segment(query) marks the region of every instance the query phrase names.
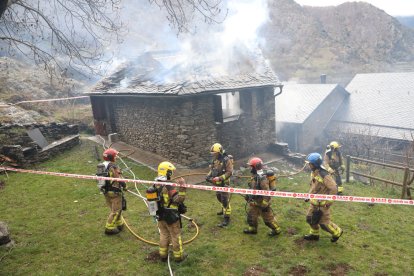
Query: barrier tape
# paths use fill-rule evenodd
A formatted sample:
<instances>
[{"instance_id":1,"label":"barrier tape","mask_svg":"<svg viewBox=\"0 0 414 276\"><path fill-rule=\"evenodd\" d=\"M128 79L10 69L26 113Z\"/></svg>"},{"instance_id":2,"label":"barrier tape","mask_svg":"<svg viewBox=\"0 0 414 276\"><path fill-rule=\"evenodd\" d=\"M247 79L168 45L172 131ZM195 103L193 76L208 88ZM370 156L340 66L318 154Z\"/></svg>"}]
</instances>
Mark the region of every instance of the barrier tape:
<instances>
[{"instance_id":1,"label":"barrier tape","mask_svg":"<svg viewBox=\"0 0 414 276\"><path fill-rule=\"evenodd\" d=\"M89 98L89 96L76 96L76 97L58 98L50 99L36 100L22 101L15 103L11 103L3 105L0 105L0 107L8 107L15 106L20 104L31 103L46 102L59 101L64 100L68 100L84 98Z\"/></svg>"},{"instance_id":2,"label":"barrier tape","mask_svg":"<svg viewBox=\"0 0 414 276\"><path fill-rule=\"evenodd\" d=\"M0 170L11 171L42 175L48 175L81 179L100 180L109 180L146 184L167 185L171 186L210 191L234 193L248 195L252 195L267 196L285 198L310 199L350 202L359 202L398 205L414 205L414 200L383 198L370 197L348 196L317 194L291 192L260 190L247 189L241 188L212 186L188 184L180 184L169 182L163 182L143 180L130 179L106 177L85 175L64 173L31 170L0 166Z\"/></svg>"}]
</instances>

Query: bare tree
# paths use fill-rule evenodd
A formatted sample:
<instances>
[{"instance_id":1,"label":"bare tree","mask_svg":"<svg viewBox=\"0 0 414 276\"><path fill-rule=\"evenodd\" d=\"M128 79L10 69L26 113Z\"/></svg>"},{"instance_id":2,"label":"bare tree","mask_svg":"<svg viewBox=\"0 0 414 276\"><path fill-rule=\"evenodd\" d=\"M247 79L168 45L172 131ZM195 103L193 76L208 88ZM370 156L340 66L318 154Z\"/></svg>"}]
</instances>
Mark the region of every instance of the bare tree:
<instances>
[{"instance_id":1,"label":"bare tree","mask_svg":"<svg viewBox=\"0 0 414 276\"><path fill-rule=\"evenodd\" d=\"M227 15L227 9L223 10L222 5L223 0L200 0L196 1L190 0L148 0L151 4L154 3L160 7L160 8L165 9L168 15L167 18L171 25L180 32L187 32L191 31L190 24L194 19L195 16L200 16L207 24L218 23L223 22Z\"/></svg>"},{"instance_id":2,"label":"bare tree","mask_svg":"<svg viewBox=\"0 0 414 276\"><path fill-rule=\"evenodd\" d=\"M57 68L61 73L69 69L77 70L87 68L94 74L99 70L96 65L110 59L106 51L106 47L112 39L118 39L123 26L118 15L123 0L0 0L0 52L7 52L13 55L21 54L33 60L38 64L43 64L49 72L55 73ZM190 26L195 16L202 17L207 24L220 23L218 17L222 12L220 5L223 0L201 0L197 1L183 0L147 0L150 4L155 4L168 13L167 18L172 26L179 32L185 32L190 30ZM135 4L139 6L139 1Z\"/></svg>"}]
</instances>

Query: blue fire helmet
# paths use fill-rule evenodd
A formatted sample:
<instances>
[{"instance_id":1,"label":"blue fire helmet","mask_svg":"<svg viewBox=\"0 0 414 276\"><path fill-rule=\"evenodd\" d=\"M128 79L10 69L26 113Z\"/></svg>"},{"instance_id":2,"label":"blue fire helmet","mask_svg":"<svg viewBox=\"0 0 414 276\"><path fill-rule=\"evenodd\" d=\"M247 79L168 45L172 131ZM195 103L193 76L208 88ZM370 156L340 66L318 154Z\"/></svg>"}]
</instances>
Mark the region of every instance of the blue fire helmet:
<instances>
[{"instance_id":1,"label":"blue fire helmet","mask_svg":"<svg viewBox=\"0 0 414 276\"><path fill-rule=\"evenodd\" d=\"M310 153L306 158L306 163L308 163L312 164L316 167L321 167L322 163L322 156L318 153Z\"/></svg>"}]
</instances>

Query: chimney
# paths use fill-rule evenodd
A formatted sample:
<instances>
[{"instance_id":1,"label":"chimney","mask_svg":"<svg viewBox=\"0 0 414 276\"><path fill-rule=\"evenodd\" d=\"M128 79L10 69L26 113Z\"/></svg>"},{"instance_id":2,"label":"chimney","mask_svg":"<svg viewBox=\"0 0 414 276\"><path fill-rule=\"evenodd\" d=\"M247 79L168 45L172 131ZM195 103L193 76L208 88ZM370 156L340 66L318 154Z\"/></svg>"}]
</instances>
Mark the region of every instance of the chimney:
<instances>
[{"instance_id":1,"label":"chimney","mask_svg":"<svg viewBox=\"0 0 414 276\"><path fill-rule=\"evenodd\" d=\"M320 83L322 84L326 84L326 76L327 78L326 74L321 74L320 77Z\"/></svg>"}]
</instances>

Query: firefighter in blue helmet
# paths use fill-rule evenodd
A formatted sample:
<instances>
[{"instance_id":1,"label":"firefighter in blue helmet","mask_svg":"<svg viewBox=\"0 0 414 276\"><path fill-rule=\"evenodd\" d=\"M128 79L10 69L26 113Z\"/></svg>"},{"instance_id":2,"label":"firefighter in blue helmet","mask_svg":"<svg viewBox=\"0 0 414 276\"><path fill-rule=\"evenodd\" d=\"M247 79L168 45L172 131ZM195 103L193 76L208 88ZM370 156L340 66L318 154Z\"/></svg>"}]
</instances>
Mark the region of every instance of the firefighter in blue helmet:
<instances>
[{"instance_id":1,"label":"firefighter in blue helmet","mask_svg":"<svg viewBox=\"0 0 414 276\"><path fill-rule=\"evenodd\" d=\"M340 149L341 145L337 142L336 141L332 141L327 147L324 158L323 162L324 166L329 173L335 177L335 180L338 187L338 195L342 194L344 189L342 183L341 174L343 174L345 170L345 165L344 167L342 155L339 149Z\"/></svg>"},{"instance_id":2,"label":"firefighter in blue helmet","mask_svg":"<svg viewBox=\"0 0 414 276\"><path fill-rule=\"evenodd\" d=\"M331 242L336 242L343 233L343 230L331 221L330 216L330 209L333 202L328 200L307 199L304 201L310 201L310 206L307 213L306 220L310 227L310 233L304 236L304 240L319 240L319 228L321 228L325 231L331 234ZM337 191L337 187L335 182L332 177L322 165L322 156L318 153L312 153L307 156L306 160L311 170L310 194L319 194L336 195Z\"/></svg>"}]
</instances>

